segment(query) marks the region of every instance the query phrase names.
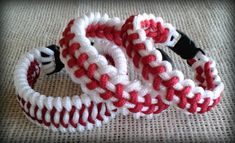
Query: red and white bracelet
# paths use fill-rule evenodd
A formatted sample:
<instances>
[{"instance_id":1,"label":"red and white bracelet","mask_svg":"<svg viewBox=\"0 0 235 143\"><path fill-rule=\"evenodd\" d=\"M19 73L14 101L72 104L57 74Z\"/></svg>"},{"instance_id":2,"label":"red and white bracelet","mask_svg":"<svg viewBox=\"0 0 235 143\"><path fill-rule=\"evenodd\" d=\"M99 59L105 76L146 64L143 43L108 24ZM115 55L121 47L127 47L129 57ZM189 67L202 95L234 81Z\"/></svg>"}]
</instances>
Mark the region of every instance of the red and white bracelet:
<instances>
[{"instance_id":1,"label":"red and white bracelet","mask_svg":"<svg viewBox=\"0 0 235 143\"><path fill-rule=\"evenodd\" d=\"M109 108L109 102L104 103L92 101L88 95L84 94L71 97L58 97L46 96L41 94L33 89L33 87L37 80L40 74L41 70L47 74L51 74L55 72L60 71L63 67L59 60L59 51L57 46L51 45L52 46L33 49L29 52L22 56L16 66L14 74L14 82L16 89L19 103L27 118L38 125L43 127L47 129L52 129L53 131L70 132L79 131L83 131L86 129L91 129L95 126L101 126L102 122L107 123L109 119L114 117L117 111L116 109L113 110Z\"/></svg>"},{"instance_id":2,"label":"red and white bracelet","mask_svg":"<svg viewBox=\"0 0 235 143\"><path fill-rule=\"evenodd\" d=\"M91 13L70 21L66 28L60 41L61 51L61 61L65 64L65 68L74 82L81 84L84 90L89 93L89 96L93 96L99 100L112 102L112 108L122 109L123 114L132 113L136 118L147 115L151 117L151 115L160 113L170 105L173 105L181 109L186 113L203 113L208 111L219 102L224 86L215 67L215 62L208 58L199 48L198 49L188 37L174 28L171 24L163 22L162 18L146 14L142 15L132 16L127 19L124 24L117 18L110 18L106 15L102 16L98 13ZM90 43L93 38L98 39L107 40L125 50L129 60L133 61L135 68L142 75L142 79L147 83L142 84L140 81L130 81L127 74L118 73L118 68L116 64L109 64L107 58L101 53ZM196 82L199 86L196 86L192 80L188 79L184 79L183 73L172 68L172 64L166 60L162 60L162 55L160 51L155 48L155 44L161 44L169 47L187 61L194 71ZM111 55L108 55L113 61L119 60Z\"/></svg>"}]
</instances>

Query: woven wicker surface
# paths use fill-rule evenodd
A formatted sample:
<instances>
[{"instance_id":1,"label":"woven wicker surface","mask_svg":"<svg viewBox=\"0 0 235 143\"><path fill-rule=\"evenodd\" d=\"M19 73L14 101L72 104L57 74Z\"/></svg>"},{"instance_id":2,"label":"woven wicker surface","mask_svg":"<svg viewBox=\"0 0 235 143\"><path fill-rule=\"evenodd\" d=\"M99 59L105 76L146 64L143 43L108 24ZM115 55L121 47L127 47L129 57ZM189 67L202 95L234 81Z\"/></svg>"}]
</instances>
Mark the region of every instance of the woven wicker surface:
<instances>
[{"instance_id":1,"label":"woven wicker surface","mask_svg":"<svg viewBox=\"0 0 235 143\"><path fill-rule=\"evenodd\" d=\"M233 11L234 9L233 3L229 2L212 1L198 2L179 2L175 1L171 2L157 1L119 1L89 1L65 2L61 1L57 2L9 2L1 4L1 18L0 22L1 28L1 66L0 70L1 76L0 85L0 141L7 142L13 141L30 142L101 142L155 142L159 141L168 142L222 142L220 141L228 142L234 140L235 127L234 120L234 91L235 83L233 80L235 67L233 55L234 41L233 37L235 29L233 25L234 15ZM217 107L207 114L201 115L192 115L188 116L173 108L170 109L151 120L145 119L135 120L130 116L118 116L110 122L101 127L82 133L66 133L52 132L39 127L28 121L22 112L16 100L15 92L13 84L13 76L14 67L20 55L32 48L53 44L57 44L63 30L69 20L90 11L98 11L102 13L108 13L110 17L115 16L119 17L123 19L133 14L146 12L161 16L167 21L186 33L211 57L217 62L217 67L222 79L225 84L225 90L222 100ZM42 93L46 95L59 96L70 96L80 93L80 87L72 82L66 73L63 71L54 75L40 77L35 88ZM186 77L192 78L191 71L184 61L183 61L172 52L165 48L163 48L172 58L177 68L181 69ZM130 71L131 75L131 79L138 78L136 72Z\"/></svg>"}]
</instances>

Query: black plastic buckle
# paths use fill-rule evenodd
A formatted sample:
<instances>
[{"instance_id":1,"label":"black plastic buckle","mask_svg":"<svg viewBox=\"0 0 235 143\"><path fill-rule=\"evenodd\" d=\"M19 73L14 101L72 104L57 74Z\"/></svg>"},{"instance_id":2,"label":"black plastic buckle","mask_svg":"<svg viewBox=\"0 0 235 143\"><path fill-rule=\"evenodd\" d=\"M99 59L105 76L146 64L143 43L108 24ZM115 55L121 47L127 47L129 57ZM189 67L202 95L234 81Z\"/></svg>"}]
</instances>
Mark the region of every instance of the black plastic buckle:
<instances>
[{"instance_id":1,"label":"black plastic buckle","mask_svg":"<svg viewBox=\"0 0 235 143\"><path fill-rule=\"evenodd\" d=\"M189 59L194 58L196 54L200 51L204 54L206 53L200 48L197 48L195 44L187 35L182 32L178 30L177 31L181 36L177 43L176 43L174 47L168 47L172 50L177 54L181 56L184 59Z\"/></svg>"},{"instance_id":2,"label":"black plastic buckle","mask_svg":"<svg viewBox=\"0 0 235 143\"><path fill-rule=\"evenodd\" d=\"M59 47L55 45L51 45L46 47L48 48L54 52L55 62L56 66L53 72L47 74L47 75L51 75L52 74L60 71L64 68L64 64L61 62L60 58L60 54ZM44 57L48 57L50 56L45 53L41 52L41 56ZM41 64L45 65L51 63L49 62L44 62Z\"/></svg>"}]
</instances>

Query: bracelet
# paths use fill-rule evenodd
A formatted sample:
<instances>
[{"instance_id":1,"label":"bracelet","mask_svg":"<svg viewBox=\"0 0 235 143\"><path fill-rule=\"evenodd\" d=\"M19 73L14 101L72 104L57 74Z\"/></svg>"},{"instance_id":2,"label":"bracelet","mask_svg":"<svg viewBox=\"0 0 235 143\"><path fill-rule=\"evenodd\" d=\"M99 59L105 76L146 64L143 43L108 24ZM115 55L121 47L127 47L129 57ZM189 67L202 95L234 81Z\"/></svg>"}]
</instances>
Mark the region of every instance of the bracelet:
<instances>
[{"instance_id":1,"label":"bracelet","mask_svg":"<svg viewBox=\"0 0 235 143\"><path fill-rule=\"evenodd\" d=\"M103 102L108 101L112 102L112 108L121 109L123 114L132 113L137 118L148 115L149 118L154 114L160 113L171 104L187 113L205 113L220 102L221 94L224 88L215 66L215 62L205 55L203 51L195 46L195 44L185 35L181 32L177 31L171 24L163 22L162 18L146 14L129 17L124 24L117 18L110 18L106 15L101 16L99 13L91 13L70 21L64 31L60 43L61 48L60 53L60 57L67 71L74 82L81 84L83 90L89 93L89 96L93 96ZM92 38L107 40L121 48L125 51L129 61L132 61L136 71L141 72L141 77L144 83L138 80L130 81L127 74L118 72L120 67L108 61L117 61L122 59L121 52L114 52L117 57L113 57L108 52L102 55L91 43ZM190 79L184 79L183 73L172 68L172 64L163 59L163 54L155 48L155 44L161 44L168 47L187 61L195 73L195 81L198 86ZM121 64L126 65L126 63Z\"/></svg>"},{"instance_id":2,"label":"bracelet","mask_svg":"<svg viewBox=\"0 0 235 143\"><path fill-rule=\"evenodd\" d=\"M101 103L103 102L96 102L90 99L90 96L83 94L79 96L67 97L55 97L47 96L43 95L36 91L34 91L33 87L37 80L40 74L41 70L49 75L59 71L64 67L59 58L59 49L54 45L50 45L52 46L37 48L32 50L21 57L16 66L14 74L14 83L16 88L18 101L27 118L34 123L47 129L52 129L53 131L70 132L80 131L81 132L87 129L89 130L96 126L99 127L103 123L107 123L110 119L114 117L117 112L117 109L110 109L109 102Z\"/></svg>"},{"instance_id":3,"label":"bracelet","mask_svg":"<svg viewBox=\"0 0 235 143\"><path fill-rule=\"evenodd\" d=\"M163 22L162 18L151 15L143 14L145 15L132 16L127 19L121 30L121 36L123 40L123 46L126 51L129 58L132 59L136 68L142 71L143 80L152 83L152 90L163 90L163 94L161 96L164 103L169 105L172 104L178 108L182 109L186 113L204 113L210 110L220 101L222 93L224 89L224 84L222 83L215 66L215 62L205 55L203 51L195 46L194 42L189 39L184 33L177 30L170 24ZM153 54L156 49L152 48L154 44L161 44L168 47L183 58L187 60L187 62L192 68L195 74L195 79L198 86L190 79L185 79L182 72L172 68L171 64L166 61L162 61L161 57ZM134 60L136 56L138 60Z\"/></svg>"},{"instance_id":4,"label":"bracelet","mask_svg":"<svg viewBox=\"0 0 235 143\"><path fill-rule=\"evenodd\" d=\"M107 15L101 17L99 13L94 14L92 12L90 15L84 16L80 18L75 20L71 20L63 33L63 37L60 41L61 51L61 61L65 64L65 68L67 72L75 83L81 84L82 89L90 95L104 102L108 100L113 103L113 108L121 109L122 114L126 115L130 112L133 113L135 118L147 115L151 118L153 113L161 112L163 110L168 107L161 100L160 96L156 96L156 98L151 98L150 94L144 96L149 92L149 88L145 85L141 85L140 81L129 81L128 76L126 72L118 72L120 67L126 67L127 65L126 61L122 62L123 66L119 66L115 64L110 64L106 58L108 54L109 59L115 63L117 63L125 58L124 53L119 49L112 52L115 54L111 54L107 51L101 55L95 46L92 46L90 39L86 38L88 35L92 38L104 38L101 40L105 41L105 39L110 41L117 46L121 46L122 42L120 35L120 30L123 23L117 18L110 19ZM118 55L117 57L113 57L113 55ZM76 32L76 36L72 31ZM141 93L141 96L137 95ZM140 112L141 109L144 112ZM90 24L89 26L88 21Z\"/></svg>"}]
</instances>

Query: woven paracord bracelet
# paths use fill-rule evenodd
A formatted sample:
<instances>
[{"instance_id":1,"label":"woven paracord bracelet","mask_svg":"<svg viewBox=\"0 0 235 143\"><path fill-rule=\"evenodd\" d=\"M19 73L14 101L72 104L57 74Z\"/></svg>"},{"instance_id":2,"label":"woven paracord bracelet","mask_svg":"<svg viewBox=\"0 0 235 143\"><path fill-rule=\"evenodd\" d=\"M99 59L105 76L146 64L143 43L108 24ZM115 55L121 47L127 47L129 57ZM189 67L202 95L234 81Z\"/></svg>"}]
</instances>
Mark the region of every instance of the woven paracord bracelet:
<instances>
[{"instance_id":1,"label":"woven paracord bracelet","mask_svg":"<svg viewBox=\"0 0 235 143\"><path fill-rule=\"evenodd\" d=\"M98 102L93 102L88 95L84 94L71 97L58 97L46 96L34 91L33 87L38 78L41 70L47 74L51 74L59 71L63 68L63 64L59 61L59 49L54 45L46 47L38 48L32 50L21 57L15 69L14 76L14 82L16 89L19 103L27 118L38 125L54 131L69 132L79 131L83 131L86 129L91 129L95 126L101 126L102 123L107 123L109 119L114 117L117 111L116 109L110 109L109 102L104 103Z\"/></svg>"},{"instance_id":2,"label":"woven paracord bracelet","mask_svg":"<svg viewBox=\"0 0 235 143\"><path fill-rule=\"evenodd\" d=\"M161 89L164 93L160 95L164 103L169 105L172 104L188 113L204 113L210 110L220 101L221 95L224 89L224 86L218 74L218 72L215 66L215 62L205 55L203 51L195 46L194 42L189 39L185 34L177 30L170 24L164 23L162 19L153 15L143 14L145 15L132 16L127 19L121 30L121 34L123 41L123 47L125 47L128 57L132 60L136 68L141 71L143 79L147 82L151 83L152 89L157 91ZM195 74L195 79L198 86L190 79L184 79L183 73L177 70L172 70L172 67L170 63L161 59L158 55L154 54L155 48L151 45L160 44L168 47L183 58L187 60L187 62L192 68Z\"/></svg>"},{"instance_id":3,"label":"woven paracord bracelet","mask_svg":"<svg viewBox=\"0 0 235 143\"><path fill-rule=\"evenodd\" d=\"M215 67L215 62L206 56L193 43L187 36L176 30L170 23L164 23L161 18L146 14L142 15L132 16L126 20L124 24L117 18L109 19L107 15L102 16L98 13L90 13L79 18L71 20L63 33L63 37L60 41L61 49L61 59L65 66L67 72L70 73L71 78L77 83L82 84L83 90L87 92L91 96L100 100L112 102L115 108L121 108L124 114L133 113L135 117L156 114L160 113L170 105L174 105L188 113L203 113L208 111L219 102L224 86L219 76ZM104 40L108 40L120 47L124 48L129 58L133 63L137 71L141 73L143 80L147 82L143 84L138 81L130 81L126 74L121 74L117 72L117 67L110 64L104 56L98 52L95 46L92 46L89 38L98 38ZM167 61L163 61L160 51L155 48L154 44L160 43L169 47L187 61L194 71L196 81L199 86L196 86L192 80L188 79L184 79L183 73L177 70L172 70L172 65Z\"/></svg>"}]
</instances>

